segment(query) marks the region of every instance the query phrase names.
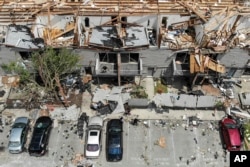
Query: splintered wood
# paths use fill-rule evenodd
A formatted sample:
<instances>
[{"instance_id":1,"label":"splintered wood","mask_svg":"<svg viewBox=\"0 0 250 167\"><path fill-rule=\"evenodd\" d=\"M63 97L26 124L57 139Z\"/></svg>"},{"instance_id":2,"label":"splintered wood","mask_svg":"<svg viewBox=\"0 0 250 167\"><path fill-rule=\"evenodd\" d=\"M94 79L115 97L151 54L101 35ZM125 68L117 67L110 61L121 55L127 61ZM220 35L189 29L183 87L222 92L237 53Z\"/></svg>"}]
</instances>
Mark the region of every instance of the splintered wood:
<instances>
[{"instance_id":1,"label":"splintered wood","mask_svg":"<svg viewBox=\"0 0 250 167\"><path fill-rule=\"evenodd\" d=\"M163 148L167 147L166 146L166 141L165 137L161 136L156 142L156 145L158 145Z\"/></svg>"},{"instance_id":2,"label":"splintered wood","mask_svg":"<svg viewBox=\"0 0 250 167\"><path fill-rule=\"evenodd\" d=\"M211 85L202 85L201 88L205 95L210 95L218 97L221 96L221 93L219 89L214 87Z\"/></svg>"},{"instance_id":3,"label":"splintered wood","mask_svg":"<svg viewBox=\"0 0 250 167\"><path fill-rule=\"evenodd\" d=\"M200 53L194 53L190 55L190 73L202 72L203 73L207 71L206 69L208 69L221 73L225 73L226 69L225 70L225 66L222 65L217 63L216 61L207 56L205 56Z\"/></svg>"},{"instance_id":4,"label":"splintered wood","mask_svg":"<svg viewBox=\"0 0 250 167\"><path fill-rule=\"evenodd\" d=\"M81 154L76 154L74 160L73 158L72 162L74 165L78 165L84 158L85 157Z\"/></svg>"},{"instance_id":5,"label":"splintered wood","mask_svg":"<svg viewBox=\"0 0 250 167\"><path fill-rule=\"evenodd\" d=\"M49 116L49 112L48 109L44 109L40 110L40 116Z\"/></svg>"},{"instance_id":6,"label":"splintered wood","mask_svg":"<svg viewBox=\"0 0 250 167\"><path fill-rule=\"evenodd\" d=\"M56 42L57 38L58 38L69 32L74 30L75 26L75 23L73 22L69 23L68 23L65 28L65 29L48 28L44 28L43 33L43 37L45 42L48 44L56 43L57 41ZM69 40L72 41L72 39Z\"/></svg>"}]
</instances>

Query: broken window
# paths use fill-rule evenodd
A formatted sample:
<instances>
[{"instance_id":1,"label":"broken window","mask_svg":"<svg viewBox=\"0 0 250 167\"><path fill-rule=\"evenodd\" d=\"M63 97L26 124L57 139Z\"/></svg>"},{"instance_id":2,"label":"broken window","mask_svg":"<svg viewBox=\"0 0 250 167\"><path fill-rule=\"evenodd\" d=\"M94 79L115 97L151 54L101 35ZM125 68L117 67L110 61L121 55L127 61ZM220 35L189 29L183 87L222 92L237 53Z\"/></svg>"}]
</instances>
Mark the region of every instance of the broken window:
<instances>
[{"instance_id":1,"label":"broken window","mask_svg":"<svg viewBox=\"0 0 250 167\"><path fill-rule=\"evenodd\" d=\"M138 63L139 59L139 53L121 53L121 62L124 63Z\"/></svg>"},{"instance_id":2,"label":"broken window","mask_svg":"<svg viewBox=\"0 0 250 167\"><path fill-rule=\"evenodd\" d=\"M182 53L177 53L176 58L176 63L178 60L178 63L182 64L186 64L189 63L189 54L186 52L180 52Z\"/></svg>"},{"instance_id":3,"label":"broken window","mask_svg":"<svg viewBox=\"0 0 250 167\"><path fill-rule=\"evenodd\" d=\"M139 53L121 53L121 62L124 63L138 63L139 61ZM99 58L100 62L115 63L117 63L117 54L115 53L99 53Z\"/></svg>"},{"instance_id":4,"label":"broken window","mask_svg":"<svg viewBox=\"0 0 250 167\"><path fill-rule=\"evenodd\" d=\"M250 68L246 68L244 71L243 75L250 75Z\"/></svg>"},{"instance_id":5,"label":"broken window","mask_svg":"<svg viewBox=\"0 0 250 167\"><path fill-rule=\"evenodd\" d=\"M121 63L129 63L129 53L121 53Z\"/></svg>"},{"instance_id":6,"label":"broken window","mask_svg":"<svg viewBox=\"0 0 250 167\"><path fill-rule=\"evenodd\" d=\"M167 26L167 22L168 18L167 17L163 17L162 20L162 27L166 28Z\"/></svg>"},{"instance_id":7,"label":"broken window","mask_svg":"<svg viewBox=\"0 0 250 167\"><path fill-rule=\"evenodd\" d=\"M122 24L121 25L122 28L126 28L126 27L127 23L126 25L127 21L127 17L121 17ZM124 23L123 24L123 22L124 22Z\"/></svg>"},{"instance_id":8,"label":"broken window","mask_svg":"<svg viewBox=\"0 0 250 167\"><path fill-rule=\"evenodd\" d=\"M23 60L30 60L32 56L32 53L30 52L19 52L19 53Z\"/></svg>"},{"instance_id":9,"label":"broken window","mask_svg":"<svg viewBox=\"0 0 250 167\"><path fill-rule=\"evenodd\" d=\"M117 63L117 57L116 53L108 53L108 62L111 63Z\"/></svg>"},{"instance_id":10,"label":"broken window","mask_svg":"<svg viewBox=\"0 0 250 167\"><path fill-rule=\"evenodd\" d=\"M91 67L84 67L85 73L88 74L92 75L92 71Z\"/></svg>"},{"instance_id":11,"label":"broken window","mask_svg":"<svg viewBox=\"0 0 250 167\"><path fill-rule=\"evenodd\" d=\"M89 22L89 18L87 16L84 21L85 23L85 27L89 27L90 26Z\"/></svg>"},{"instance_id":12,"label":"broken window","mask_svg":"<svg viewBox=\"0 0 250 167\"><path fill-rule=\"evenodd\" d=\"M189 58L190 56L188 52L180 52L182 53L177 53L175 60L175 64L177 69L181 71L189 71Z\"/></svg>"},{"instance_id":13,"label":"broken window","mask_svg":"<svg viewBox=\"0 0 250 167\"><path fill-rule=\"evenodd\" d=\"M108 57L106 53L99 53L99 58L100 62L108 62Z\"/></svg>"},{"instance_id":14,"label":"broken window","mask_svg":"<svg viewBox=\"0 0 250 167\"><path fill-rule=\"evenodd\" d=\"M111 20L113 25L117 23L117 16L111 16Z\"/></svg>"},{"instance_id":15,"label":"broken window","mask_svg":"<svg viewBox=\"0 0 250 167\"><path fill-rule=\"evenodd\" d=\"M139 53L130 53L130 62L138 62L139 60Z\"/></svg>"},{"instance_id":16,"label":"broken window","mask_svg":"<svg viewBox=\"0 0 250 167\"><path fill-rule=\"evenodd\" d=\"M228 71L227 76L228 77L233 77L235 73L237 70L236 68L232 68Z\"/></svg>"}]
</instances>

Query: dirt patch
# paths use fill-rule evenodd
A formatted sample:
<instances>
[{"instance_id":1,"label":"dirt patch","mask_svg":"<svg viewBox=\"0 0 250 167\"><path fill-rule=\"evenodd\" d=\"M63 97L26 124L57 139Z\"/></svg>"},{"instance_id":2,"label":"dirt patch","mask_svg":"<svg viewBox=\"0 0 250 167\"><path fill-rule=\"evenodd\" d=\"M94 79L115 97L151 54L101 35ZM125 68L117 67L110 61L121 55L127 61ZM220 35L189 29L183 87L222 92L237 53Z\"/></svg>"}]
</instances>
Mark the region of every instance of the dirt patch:
<instances>
[{"instance_id":1,"label":"dirt patch","mask_svg":"<svg viewBox=\"0 0 250 167\"><path fill-rule=\"evenodd\" d=\"M202 85L201 88L205 95L210 95L219 97L217 96L221 96L221 92L219 88L216 88L211 85Z\"/></svg>"},{"instance_id":2,"label":"dirt patch","mask_svg":"<svg viewBox=\"0 0 250 167\"><path fill-rule=\"evenodd\" d=\"M41 105L45 103L42 101L35 101L27 102L27 99L7 99L6 102L6 108L20 108L24 109L29 110L36 108L40 108ZM71 92L73 93L70 93L68 98L67 99L69 106L74 105L74 103L77 107L81 107L82 101L82 93L77 93ZM51 99L51 101L46 101L46 103L47 105L55 107L55 106L60 107L58 106L62 106L66 105L61 101L57 101L56 99Z\"/></svg>"}]
</instances>

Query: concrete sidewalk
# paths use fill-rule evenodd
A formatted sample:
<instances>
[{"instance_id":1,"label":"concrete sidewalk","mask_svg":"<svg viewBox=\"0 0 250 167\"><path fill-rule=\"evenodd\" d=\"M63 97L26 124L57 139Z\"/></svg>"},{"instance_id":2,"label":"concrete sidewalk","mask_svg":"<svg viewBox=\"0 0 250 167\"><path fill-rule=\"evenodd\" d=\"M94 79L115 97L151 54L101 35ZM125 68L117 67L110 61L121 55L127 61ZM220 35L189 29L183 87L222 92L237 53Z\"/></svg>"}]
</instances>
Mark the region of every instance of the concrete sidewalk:
<instances>
[{"instance_id":1,"label":"concrete sidewalk","mask_svg":"<svg viewBox=\"0 0 250 167\"><path fill-rule=\"evenodd\" d=\"M148 100L149 99L151 100L154 96L155 93L154 90L155 85L154 87L154 81L153 77L145 77L147 78L143 78L140 83L141 86L145 88L145 92L146 92L148 96Z\"/></svg>"},{"instance_id":2,"label":"concrete sidewalk","mask_svg":"<svg viewBox=\"0 0 250 167\"><path fill-rule=\"evenodd\" d=\"M153 109L154 110L146 109L133 109L131 110L131 114L132 115L128 116L132 118L138 116L138 119L173 119L180 120L186 117L193 116L197 116L199 119L204 120L219 120L222 118L226 115L224 111L208 110L187 110L189 109L183 110L174 110L170 109L169 112L158 113ZM105 116L108 118L119 118L124 115L121 113L119 114L112 114Z\"/></svg>"}]
</instances>

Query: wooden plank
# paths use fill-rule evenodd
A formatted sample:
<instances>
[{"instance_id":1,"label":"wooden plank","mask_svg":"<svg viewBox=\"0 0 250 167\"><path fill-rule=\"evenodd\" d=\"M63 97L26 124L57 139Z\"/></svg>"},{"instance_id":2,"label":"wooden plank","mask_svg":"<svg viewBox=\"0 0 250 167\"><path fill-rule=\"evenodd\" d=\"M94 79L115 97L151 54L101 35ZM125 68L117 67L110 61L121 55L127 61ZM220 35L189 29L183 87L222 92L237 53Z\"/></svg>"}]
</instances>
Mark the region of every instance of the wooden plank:
<instances>
[{"instance_id":1,"label":"wooden plank","mask_svg":"<svg viewBox=\"0 0 250 167\"><path fill-rule=\"evenodd\" d=\"M226 69L225 71L225 66L218 64L216 63L218 62L216 62L211 59L209 59L207 66L208 68L214 71L221 73L225 73Z\"/></svg>"},{"instance_id":2,"label":"wooden plank","mask_svg":"<svg viewBox=\"0 0 250 167\"><path fill-rule=\"evenodd\" d=\"M205 72L204 67L204 61L205 59L203 55L201 54L199 55L201 64L200 67L200 72L204 73Z\"/></svg>"},{"instance_id":3,"label":"wooden plank","mask_svg":"<svg viewBox=\"0 0 250 167\"><path fill-rule=\"evenodd\" d=\"M194 67L195 65L194 64L196 63L195 59L195 55L194 54L190 54L190 72L192 75L195 71Z\"/></svg>"},{"instance_id":4,"label":"wooden plank","mask_svg":"<svg viewBox=\"0 0 250 167\"><path fill-rule=\"evenodd\" d=\"M187 3L181 2L176 2L178 3L186 8L191 10L193 12L199 17L202 18L200 19L206 23L207 22L207 18L204 17L206 16L204 16L191 6L190 7Z\"/></svg>"},{"instance_id":5,"label":"wooden plank","mask_svg":"<svg viewBox=\"0 0 250 167\"><path fill-rule=\"evenodd\" d=\"M67 33L68 32L69 32L75 29L74 28L73 26L72 28L70 28L52 37L52 39L55 39Z\"/></svg>"}]
</instances>

